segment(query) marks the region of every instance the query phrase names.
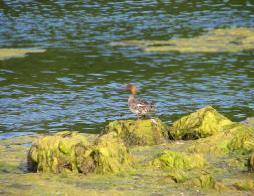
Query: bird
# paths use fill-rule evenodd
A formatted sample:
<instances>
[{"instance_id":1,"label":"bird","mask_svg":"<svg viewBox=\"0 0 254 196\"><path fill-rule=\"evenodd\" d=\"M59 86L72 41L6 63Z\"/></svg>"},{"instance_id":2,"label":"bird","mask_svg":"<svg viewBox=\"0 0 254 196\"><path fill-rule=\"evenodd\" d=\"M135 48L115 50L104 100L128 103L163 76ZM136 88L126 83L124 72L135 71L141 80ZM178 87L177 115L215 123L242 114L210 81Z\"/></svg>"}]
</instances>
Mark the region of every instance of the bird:
<instances>
[{"instance_id":1,"label":"bird","mask_svg":"<svg viewBox=\"0 0 254 196\"><path fill-rule=\"evenodd\" d=\"M128 84L126 88L131 94L128 99L128 105L130 110L135 114L136 114L138 119L145 116L149 116L149 114L154 113L156 112L156 108L154 104L145 100L137 98L136 93L137 95L137 89L136 85L132 84Z\"/></svg>"}]
</instances>

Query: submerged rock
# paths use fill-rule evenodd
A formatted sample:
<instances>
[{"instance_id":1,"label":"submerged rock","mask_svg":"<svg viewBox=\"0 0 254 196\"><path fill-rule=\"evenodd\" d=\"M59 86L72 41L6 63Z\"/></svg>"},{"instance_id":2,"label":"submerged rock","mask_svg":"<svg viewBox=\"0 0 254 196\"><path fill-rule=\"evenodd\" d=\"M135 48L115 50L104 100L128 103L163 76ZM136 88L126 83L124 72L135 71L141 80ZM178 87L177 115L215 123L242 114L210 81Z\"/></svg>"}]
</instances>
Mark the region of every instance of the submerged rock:
<instances>
[{"instance_id":1,"label":"submerged rock","mask_svg":"<svg viewBox=\"0 0 254 196\"><path fill-rule=\"evenodd\" d=\"M199 36L194 37L190 38L182 38L167 40L128 40L117 42L110 43L111 45L125 47L136 46L142 49L146 52L167 52L176 51L185 53L202 52L208 53L223 52L238 52L248 50L254 50L254 28L245 28L241 27L239 28L234 28L214 29L207 32Z\"/></svg>"},{"instance_id":2,"label":"submerged rock","mask_svg":"<svg viewBox=\"0 0 254 196\"><path fill-rule=\"evenodd\" d=\"M96 140L93 144L89 144L85 137L78 133L74 132L64 131L66 132L60 132L54 135L48 136L43 137L38 139L32 146L29 151L28 156L28 170L30 171L37 172L35 171L42 172L59 173L66 172L83 173L85 174L93 172L102 174L107 173L116 173L131 168L131 160L127 150L122 141L113 134L108 134L101 137Z\"/></svg>"},{"instance_id":3,"label":"submerged rock","mask_svg":"<svg viewBox=\"0 0 254 196\"><path fill-rule=\"evenodd\" d=\"M109 123L107 127L105 128L104 133L108 133L113 132L117 134L124 142L127 146L140 145L150 145L159 144L165 142L165 138L167 138L167 129L165 125L158 119L156 119L156 123L149 119L150 120L120 120L114 121Z\"/></svg>"},{"instance_id":4,"label":"submerged rock","mask_svg":"<svg viewBox=\"0 0 254 196\"><path fill-rule=\"evenodd\" d=\"M158 154L151 163L151 165L157 168L172 170L181 169L187 169L202 168L206 166L208 164L207 163L203 157L197 154L193 154L189 155L185 153L175 152L167 150L160 153Z\"/></svg>"},{"instance_id":5,"label":"submerged rock","mask_svg":"<svg viewBox=\"0 0 254 196\"><path fill-rule=\"evenodd\" d=\"M32 53L42 53L46 51L45 49L33 48L0 48L0 60L4 60L12 58L16 57L15 58L25 57L27 54Z\"/></svg>"},{"instance_id":6,"label":"submerged rock","mask_svg":"<svg viewBox=\"0 0 254 196\"><path fill-rule=\"evenodd\" d=\"M211 106L207 106L207 107L200 109L195 112L183 117L180 119L174 122L172 126L169 131L171 136L175 139L185 139L183 140L191 139L195 139L202 138L213 135L219 132L224 131L225 127L226 126L232 124L232 121L225 117L219 113L213 108Z\"/></svg>"}]
</instances>

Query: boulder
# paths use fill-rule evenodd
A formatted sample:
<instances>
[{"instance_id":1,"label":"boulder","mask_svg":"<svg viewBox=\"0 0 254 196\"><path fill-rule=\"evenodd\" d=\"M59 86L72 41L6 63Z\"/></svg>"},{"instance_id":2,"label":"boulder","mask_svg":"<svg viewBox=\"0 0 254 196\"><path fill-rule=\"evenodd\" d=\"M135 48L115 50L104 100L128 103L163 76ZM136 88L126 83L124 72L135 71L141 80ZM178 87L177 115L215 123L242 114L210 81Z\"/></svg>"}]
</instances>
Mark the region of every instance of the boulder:
<instances>
[{"instance_id":1,"label":"boulder","mask_svg":"<svg viewBox=\"0 0 254 196\"><path fill-rule=\"evenodd\" d=\"M232 121L225 117L219 113L213 108L211 106L207 106L207 107L200 109L195 112L183 117L180 119L174 122L172 126L169 131L171 136L175 139L181 139L185 140L202 138L210 136L215 134L216 133L224 131L225 127L226 126L232 124Z\"/></svg>"},{"instance_id":2,"label":"boulder","mask_svg":"<svg viewBox=\"0 0 254 196\"><path fill-rule=\"evenodd\" d=\"M92 144L89 144L85 136L76 132L63 131L53 135L49 135L38 139L37 141L33 143L28 153L27 164L28 162L28 170L34 172L38 172L61 173L65 172L82 173L86 174L91 172L100 174L111 173L116 173L131 168L132 162L127 149L121 140L112 133L108 134L96 139Z\"/></svg>"},{"instance_id":3,"label":"boulder","mask_svg":"<svg viewBox=\"0 0 254 196\"><path fill-rule=\"evenodd\" d=\"M106 127L104 131L104 133L108 133L113 132L117 134L124 142L126 146L141 145L139 146L148 145L153 145L163 143L168 136L167 135L168 130L167 129L166 125L165 125L158 119L153 120L149 119L145 120L117 120L109 123Z\"/></svg>"}]
</instances>

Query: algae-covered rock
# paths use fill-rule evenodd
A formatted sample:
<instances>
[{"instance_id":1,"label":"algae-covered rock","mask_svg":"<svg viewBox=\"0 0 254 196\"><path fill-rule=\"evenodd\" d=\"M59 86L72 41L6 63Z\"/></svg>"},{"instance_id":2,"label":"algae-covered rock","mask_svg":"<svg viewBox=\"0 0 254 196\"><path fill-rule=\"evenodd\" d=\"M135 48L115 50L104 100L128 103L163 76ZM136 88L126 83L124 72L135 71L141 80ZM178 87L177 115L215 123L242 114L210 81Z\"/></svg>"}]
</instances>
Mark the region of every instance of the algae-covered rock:
<instances>
[{"instance_id":1,"label":"algae-covered rock","mask_svg":"<svg viewBox=\"0 0 254 196\"><path fill-rule=\"evenodd\" d=\"M46 51L45 49L33 48L0 48L0 60L4 60L15 57L15 58L20 57L18 58L23 57L27 56L26 55L26 54L31 53L42 53Z\"/></svg>"},{"instance_id":2,"label":"algae-covered rock","mask_svg":"<svg viewBox=\"0 0 254 196\"><path fill-rule=\"evenodd\" d=\"M112 45L117 46L136 46L142 49L146 52L167 52L176 51L185 53L202 52L208 53L223 52L238 52L246 50L254 50L254 28L247 28L241 27L239 28L234 28L214 29L207 32L199 36L188 38L182 38L167 40L128 40L117 42L113 42Z\"/></svg>"},{"instance_id":3,"label":"algae-covered rock","mask_svg":"<svg viewBox=\"0 0 254 196\"><path fill-rule=\"evenodd\" d=\"M155 124L152 120L148 119L149 120L119 120L111 122L108 125L105 129L104 133L114 132L121 138L127 146L138 145L150 145L159 144L165 142L165 138L167 137L167 129L165 125L158 119L156 119L156 123Z\"/></svg>"},{"instance_id":4,"label":"algae-covered rock","mask_svg":"<svg viewBox=\"0 0 254 196\"><path fill-rule=\"evenodd\" d=\"M89 144L85 137L75 132L63 131L65 132L60 132L54 135L40 138L33 144L29 151L28 156L28 169L31 171L40 171L45 172L60 173L64 171L68 171L77 172L79 169L77 163L77 156L79 156L79 147L85 148L89 148Z\"/></svg>"},{"instance_id":5,"label":"algae-covered rock","mask_svg":"<svg viewBox=\"0 0 254 196\"><path fill-rule=\"evenodd\" d=\"M236 126L232 128L230 127L227 132L229 132L228 134L232 136L232 139L230 139L228 144L227 147L231 153L236 151L241 153L242 154L247 154L253 151L254 149L254 129L248 126L241 125L240 123L236 123Z\"/></svg>"},{"instance_id":6,"label":"algae-covered rock","mask_svg":"<svg viewBox=\"0 0 254 196\"><path fill-rule=\"evenodd\" d=\"M207 153L215 155L223 155L231 153L248 154L254 151L254 129L248 126L244 125L240 123L232 123L231 125L227 126L224 127L224 131L209 137L200 139L196 141L195 142L195 143L188 148L189 153L190 152L201 153Z\"/></svg>"},{"instance_id":7,"label":"algae-covered rock","mask_svg":"<svg viewBox=\"0 0 254 196\"><path fill-rule=\"evenodd\" d=\"M99 173L116 173L123 170L131 167L131 161L127 150L123 143L120 139L116 137L112 134L105 135L95 141L94 144L89 144L85 137L81 134L74 132L70 132L66 131L64 132L60 132L54 135L47 136L40 138L34 143L30 149L28 155L28 167L29 171L33 171L57 173L67 172L84 173L84 174L92 172Z\"/></svg>"},{"instance_id":8,"label":"algae-covered rock","mask_svg":"<svg viewBox=\"0 0 254 196\"><path fill-rule=\"evenodd\" d=\"M249 157L247 165L248 166L248 170L251 172L254 172L254 154L253 154Z\"/></svg>"},{"instance_id":9,"label":"algae-covered rock","mask_svg":"<svg viewBox=\"0 0 254 196\"><path fill-rule=\"evenodd\" d=\"M188 176L186 172L180 169L181 170L175 170L169 173L167 177L169 177L176 183L183 183L187 181L190 177Z\"/></svg>"},{"instance_id":10,"label":"algae-covered rock","mask_svg":"<svg viewBox=\"0 0 254 196\"><path fill-rule=\"evenodd\" d=\"M151 165L157 168L172 170L181 169L185 169L202 168L206 166L208 164L207 163L203 157L197 154L193 154L189 155L185 153L175 152L167 150L160 153L158 154L151 163Z\"/></svg>"},{"instance_id":11,"label":"algae-covered rock","mask_svg":"<svg viewBox=\"0 0 254 196\"><path fill-rule=\"evenodd\" d=\"M204 174L206 175L201 175L192 179L187 182L188 185L195 187L199 187L205 189L215 189L216 187L216 181L213 176L212 176L208 174Z\"/></svg>"},{"instance_id":12,"label":"algae-covered rock","mask_svg":"<svg viewBox=\"0 0 254 196\"><path fill-rule=\"evenodd\" d=\"M244 191L254 190L254 180L246 179L248 180L244 179L246 180L240 180L234 184L235 187L240 190L246 190Z\"/></svg>"},{"instance_id":13,"label":"algae-covered rock","mask_svg":"<svg viewBox=\"0 0 254 196\"><path fill-rule=\"evenodd\" d=\"M254 117L251 117L247 118L247 119L243 121L243 123L248 125L249 126L253 127L254 129Z\"/></svg>"},{"instance_id":14,"label":"algae-covered rock","mask_svg":"<svg viewBox=\"0 0 254 196\"><path fill-rule=\"evenodd\" d=\"M95 172L98 173L116 173L131 169L132 165L132 160L127 149L122 141L118 136L117 138L115 133L111 133L103 135L96 140L91 154L93 159L95 163Z\"/></svg>"},{"instance_id":15,"label":"algae-covered rock","mask_svg":"<svg viewBox=\"0 0 254 196\"><path fill-rule=\"evenodd\" d=\"M225 126L231 124L232 122L228 119L219 113L213 108L211 106L207 106L207 107L200 109L197 111L189 115L185 116L178 120L174 122L172 126L169 131L170 131L170 135L175 139L196 139L205 137L210 136L221 131L223 131Z\"/></svg>"}]
</instances>

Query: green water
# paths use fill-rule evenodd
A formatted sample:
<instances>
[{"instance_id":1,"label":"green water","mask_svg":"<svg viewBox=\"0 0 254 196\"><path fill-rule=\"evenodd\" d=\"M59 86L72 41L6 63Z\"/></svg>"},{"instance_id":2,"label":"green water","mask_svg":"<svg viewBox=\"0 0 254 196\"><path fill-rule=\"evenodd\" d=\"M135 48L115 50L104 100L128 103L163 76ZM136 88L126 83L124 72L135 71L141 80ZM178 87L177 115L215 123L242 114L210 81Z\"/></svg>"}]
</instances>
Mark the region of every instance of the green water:
<instances>
[{"instance_id":1,"label":"green water","mask_svg":"<svg viewBox=\"0 0 254 196\"><path fill-rule=\"evenodd\" d=\"M0 129L3 137L10 137L21 132L25 134L38 131L57 131L67 129L85 132L94 132L99 130L109 121L117 119L136 118L128 109L127 102L128 94L118 90L128 83L136 83L139 89L139 93L142 97L155 102L158 110L157 116L169 123L181 116L207 105L212 105L226 116L237 122L254 115L254 51L245 51L237 53L215 53L211 54L201 53L184 53L170 52L162 54L156 53L146 53L134 47L125 48L112 46L111 42L134 39L145 40L153 39L162 40L185 37L187 38L199 35L205 31L217 28L244 27L254 27L254 1L186 1L182 0L174 1L121 1L117 2L89 1L85 3L81 1L52 1L48 2L23 0L17 1L0 1L0 48L24 48L28 47L45 48L45 53L31 54L24 58L14 58L7 60L0 60Z\"/></svg>"}]
</instances>

